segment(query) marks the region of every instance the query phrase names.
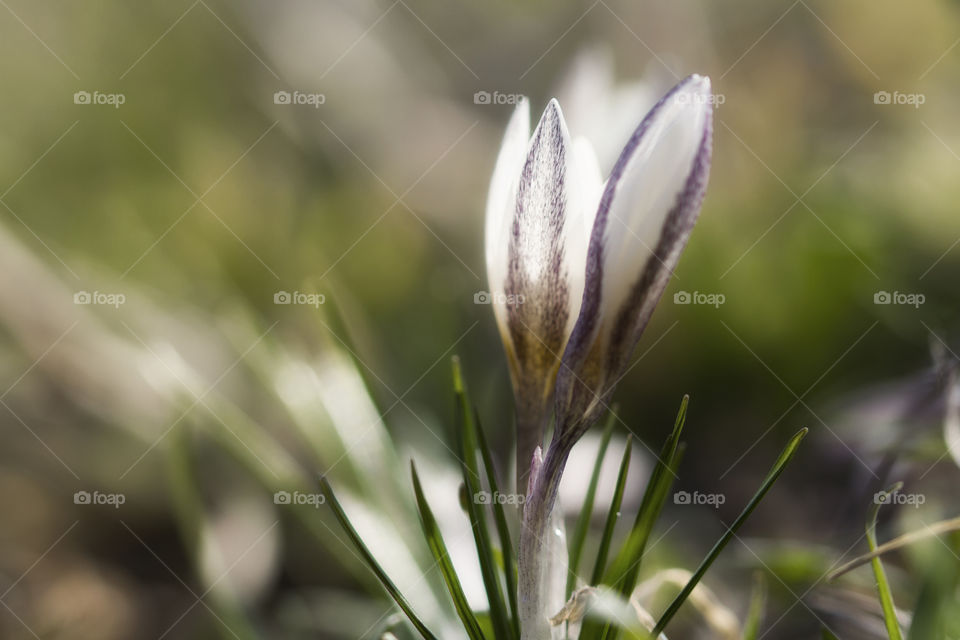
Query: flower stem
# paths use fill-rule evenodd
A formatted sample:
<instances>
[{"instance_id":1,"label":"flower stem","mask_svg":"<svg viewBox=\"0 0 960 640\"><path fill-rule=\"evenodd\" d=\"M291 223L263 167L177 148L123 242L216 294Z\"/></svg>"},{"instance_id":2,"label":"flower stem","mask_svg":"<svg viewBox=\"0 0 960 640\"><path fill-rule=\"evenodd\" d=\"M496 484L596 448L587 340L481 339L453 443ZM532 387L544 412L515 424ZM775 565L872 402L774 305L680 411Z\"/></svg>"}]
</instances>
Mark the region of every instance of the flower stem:
<instances>
[{"instance_id":1,"label":"flower stem","mask_svg":"<svg viewBox=\"0 0 960 640\"><path fill-rule=\"evenodd\" d=\"M570 448L551 446L543 463L532 465L530 472L533 476L524 508L518 562L519 582L518 586L521 629L521 640L546 640L550 638L549 616L556 612L547 612L547 591L553 578L550 572L553 568L548 560L553 556L551 546L555 540L550 526L560 480Z\"/></svg>"},{"instance_id":2,"label":"flower stem","mask_svg":"<svg viewBox=\"0 0 960 640\"><path fill-rule=\"evenodd\" d=\"M542 446L543 436L546 428L547 412L538 407L522 407L518 405L516 415L516 492L521 493L525 491L528 485L531 461L535 450L538 446Z\"/></svg>"}]
</instances>

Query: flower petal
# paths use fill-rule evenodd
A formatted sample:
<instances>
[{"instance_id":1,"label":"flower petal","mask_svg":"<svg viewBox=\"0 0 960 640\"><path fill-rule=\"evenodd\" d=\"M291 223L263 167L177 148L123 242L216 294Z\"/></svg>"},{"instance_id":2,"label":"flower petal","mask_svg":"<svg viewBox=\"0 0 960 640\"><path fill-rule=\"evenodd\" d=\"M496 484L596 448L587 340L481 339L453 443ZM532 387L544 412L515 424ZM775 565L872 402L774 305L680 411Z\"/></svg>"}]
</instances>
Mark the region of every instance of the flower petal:
<instances>
[{"instance_id":1,"label":"flower petal","mask_svg":"<svg viewBox=\"0 0 960 640\"><path fill-rule=\"evenodd\" d=\"M506 316L501 305L496 305L497 300L501 300L507 274L509 236L515 205L517 185L526 156L529 137L529 101L524 97L514 110L505 132L492 177L488 194L485 223L485 245L488 282L498 320L505 331Z\"/></svg>"},{"instance_id":2,"label":"flower petal","mask_svg":"<svg viewBox=\"0 0 960 640\"><path fill-rule=\"evenodd\" d=\"M579 315L585 283L585 268L591 233L604 185L597 157L592 145L586 138L580 137L573 141L571 159L571 166L570 205L564 232L564 243L567 262L570 266L569 278L570 296L568 302L569 311L567 331L569 336Z\"/></svg>"},{"instance_id":3,"label":"flower petal","mask_svg":"<svg viewBox=\"0 0 960 640\"><path fill-rule=\"evenodd\" d=\"M586 282L580 315L564 355L564 364L558 376L558 416L565 414L575 421L602 408L602 397L609 393L647 323L675 267L697 217L707 183L711 153L712 107L709 78L695 75L684 80L658 102L636 130L618 160L603 192L591 237L586 270ZM576 401L570 395L576 386L587 386L592 398L579 389Z\"/></svg>"},{"instance_id":4,"label":"flower petal","mask_svg":"<svg viewBox=\"0 0 960 640\"><path fill-rule=\"evenodd\" d=\"M567 338L570 293L568 279L571 271L565 246L565 227L570 206L569 137L558 103L550 101L533 135L517 188L516 207L509 240L508 267L505 291L509 303L507 309L508 325L518 363L527 368L533 383L544 391L552 391L552 381L544 374L555 370Z\"/></svg>"}]
</instances>

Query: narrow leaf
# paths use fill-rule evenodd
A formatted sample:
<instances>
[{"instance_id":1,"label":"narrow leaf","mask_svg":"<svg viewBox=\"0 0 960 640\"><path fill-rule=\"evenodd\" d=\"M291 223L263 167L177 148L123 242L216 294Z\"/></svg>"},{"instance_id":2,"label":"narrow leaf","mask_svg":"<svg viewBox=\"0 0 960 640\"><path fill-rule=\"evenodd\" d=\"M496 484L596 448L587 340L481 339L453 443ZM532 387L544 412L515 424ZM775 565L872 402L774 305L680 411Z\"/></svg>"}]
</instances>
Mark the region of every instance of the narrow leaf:
<instances>
[{"instance_id":1,"label":"narrow leaf","mask_svg":"<svg viewBox=\"0 0 960 640\"><path fill-rule=\"evenodd\" d=\"M437 523L426 501L413 461L411 461L411 471L415 494L424 533L430 549L442 573L457 612L471 640L484 640L484 636L478 621L470 608L455 569L450 558Z\"/></svg>"},{"instance_id":2,"label":"narrow leaf","mask_svg":"<svg viewBox=\"0 0 960 640\"><path fill-rule=\"evenodd\" d=\"M731 526L720 538L704 559L684 588L673 601L661 617L654 628L652 635L657 636L667 625L699 582L720 553L751 514L778 478L794 455L800 443L808 432L808 428L803 428L792 438L775 463L757 492Z\"/></svg>"},{"instance_id":3,"label":"narrow leaf","mask_svg":"<svg viewBox=\"0 0 960 640\"><path fill-rule=\"evenodd\" d=\"M502 502L492 500L491 504L499 539L505 577L507 594L512 615L511 620L514 631L515 637L519 638L520 634L517 595L517 571L513 545ZM499 495L499 485L497 481L491 454L478 416L475 413L478 440L487 478L492 494Z\"/></svg>"},{"instance_id":4,"label":"narrow leaf","mask_svg":"<svg viewBox=\"0 0 960 640\"><path fill-rule=\"evenodd\" d=\"M437 640L425 625L415 613L410 605L370 552L348 519L326 478L320 477L320 488L339 523L365 562L378 579L384 588L393 599L425 640Z\"/></svg>"},{"instance_id":5,"label":"narrow leaf","mask_svg":"<svg viewBox=\"0 0 960 640\"><path fill-rule=\"evenodd\" d=\"M632 447L632 439L628 437L619 471L617 482L607 517L590 583L592 585L599 584L606 566L610 546L615 526L618 520L628 472Z\"/></svg>"},{"instance_id":6,"label":"narrow leaf","mask_svg":"<svg viewBox=\"0 0 960 640\"><path fill-rule=\"evenodd\" d=\"M615 405L611 410L610 415L604 429L584 503L582 507L570 545L570 553L568 565L569 569L566 591L567 595L571 595L576 585L575 581L578 574L579 564L592 516L595 497L602 465L613 431L617 409Z\"/></svg>"},{"instance_id":7,"label":"narrow leaf","mask_svg":"<svg viewBox=\"0 0 960 640\"><path fill-rule=\"evenodd\" d=\"M902 640L902 635L896 615L896 610L888 580L880 558L875 556L871 561L883 613L885 626L890 640ZM876 524L880 508L892 494L902 488L902 482L898 482L883 492L882 499L877 499L881 494L876 495L866 525L866 536L870 552L877 551Z\"/></svg>"},{"instance_id":8,"label":"narrow leaf","mask_svg":"<svg viewBox=\"0 0 960 640\"><path fill-rule=\"evenodd\" d=\"M604 582L615 586L623 596L629 598L635 586L640 567L640 562L648 539L665 501L666 495L676 475L676 460L680 437L684 426L689 397L684 395L675 422L674 428L660 452L657 463L652 471L631 532L621 549Z\"/></svg>"},{"instance_id":9,"label":"narrow leaf","mask_svg":"<svg viewBox=\"0 0 960 640\"><path fill-rule=\"evenodd\" d=\"M657 462L648 481L636 518L628 536L603 579L604 584L612 585L625 599L629 599L636 584L641 561L647 542L664 504L677 471L682 452L680 438L685 420L689 397L684 395L672 432L660 451ZM609 622L602 626L595 620L588 620L581 633L581 640L615 640L619 633L619 629Z\"/></svg>"},{"instance_id":10,"label":"narrow leaf","mask_svg":"<svg viewBox=\"0 0 960 640\"><path fill-rule=\"evenodd\" d=\"M955 637L955 624L950 626L950 617L956 615L956 590L958 574L957 573L956 552L944 543L944 548L926 562L922 571L923 579L915 603L910 627L908 633L908 640L925 640Z\"/></svg>"},{"instance_id":11,"label":"narrow leaf","mask_svg":"<svg viewBox=\"0 0 960 640\"><path fill-rule=\"evenodd\" d=\"M613 585L616 590L620 591L622 597L629 598L619 590L628 590L632 595L638 576L639 566L644 555L647 541L667 499L681 462L685 448L683 443L678 443L668 466L664 468L665 473L660 474L650 494L649 510L636 527L636 540L641 541L636 547L635 556L625 556L625 560L631 563L625 567L614 564L605 580L607 584ZM616 640L623 629L608 622L600 637L604 640ZM621 576L617 580L613 576Z\"/></svg>"},{"instance_id":12,"label":"narrow leaf","mask_svg":"<svg viewBox=\"0 0 960 640\"><path fill-rule=\"evenodd\" d=\"M746 620L744 624L742 636L742 640L757 640L759 633L759 629L763 618L766 602L766 581L763 573L758 571L755 575L754 584L751 596L750 606L748 611Z\"/></svg>"},{"instance_id":13,"label":"narrow leaf","mask_svg":"<svg viewBox=\"0 0 960 640\"><path fill-rule=\"evenodd\" d=\"M456 409L456 430L461 446L461 457L463 477L467 492L466 508L470 519L483 580L489 603L491 621L497 638L511 638L514 628L508 620L492 545L480 498L482 491L477 460L478 438L458 360L454 358L453 367ZM491 503L497 502L497 495L491 492L489 496Z\"/></svg>"}]
</instances>

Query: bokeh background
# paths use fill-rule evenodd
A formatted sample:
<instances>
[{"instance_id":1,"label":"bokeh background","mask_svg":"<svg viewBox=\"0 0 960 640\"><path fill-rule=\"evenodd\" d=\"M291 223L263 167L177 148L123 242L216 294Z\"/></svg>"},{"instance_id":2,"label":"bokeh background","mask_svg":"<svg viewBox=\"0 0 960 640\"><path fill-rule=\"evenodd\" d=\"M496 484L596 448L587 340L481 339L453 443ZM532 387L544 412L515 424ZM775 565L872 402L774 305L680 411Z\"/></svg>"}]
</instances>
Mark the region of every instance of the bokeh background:
<instances>
[{"instance_id":1,"label":"bokeh background","mask_svg":"<svg viewBox=\"0 0 960 640\"><path fill-rule=\"evenodd\" d=\"M486 187L514 94L527 95L536 114L557 94L585 124L626 95L636 123L657 96L690 72L711 75L717 96L712 181L699 224L619 392L618 441L629 431L654 450L666 436L683 393L692 397L679 489L725 496L722 507L668 504L650 566L694 567L753 492L786 439L803 425L812 431L795 462L707 581L734 612L744 613L754 572L764 573L770 588L765 638L811 637L825 624L848 637L882 637L869 570L828 585L825 571L864 550L863 523L874 492L896 479L926 504L886 509L881 539L956 514L957 467L943 434L944 397L954 370L960 257L960 126L956 118L960 61L960 4L948 2L739 0L534 2L318 1L37 2L2 0L0 5L0 479L0 635L6 638L378 638L390 605L348 549L325 508L277 506L270 495L328 470L383 536L381 549L418 540L404 467L411 454L433 469L433 499L457 527L449 357L457 353L507 478L510 474L512 400L492 311L473 300L486 286L482 239ZM891 558L899 605L911 609L930 550ZM722 305L674 304L682 292L723 295ZM677 623L679 637L710 637L690 612ZM646 449L639 447L631 494L643 489ZM579 133L620 136L612 116ZM296 292L323 305L275 303L278 292ZM123 504L84 504L76 492L119 498ZM588 462L571 467L571 485L586 483Z\"/></svg>"}]
</instances>

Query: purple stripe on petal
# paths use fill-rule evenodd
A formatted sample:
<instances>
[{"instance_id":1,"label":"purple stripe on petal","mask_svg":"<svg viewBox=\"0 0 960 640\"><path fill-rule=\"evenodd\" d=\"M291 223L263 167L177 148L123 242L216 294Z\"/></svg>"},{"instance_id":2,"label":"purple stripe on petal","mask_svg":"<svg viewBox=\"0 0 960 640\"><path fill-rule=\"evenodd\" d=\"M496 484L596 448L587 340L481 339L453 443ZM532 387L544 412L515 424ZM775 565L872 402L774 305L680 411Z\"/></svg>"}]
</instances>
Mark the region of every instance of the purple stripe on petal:
<instances>
[{"instance_id":1,"label":"purple stripe on petal","mask_svg":"<svg viewBox=\"0 0 960 640\"><path fill-rule=\"evenodd\" d=\"M661 98L645 117L625 146L612 171L601 199L591 236L586 265L586 280L580 313L563 356L556 387L558 420L585 424L576 426L566 446L571 446L602 410L611 385L628 359L668 281L698 215L708 177L712 145L712 114L708 111L692 166L671 210L667 213L656 244L636 278L625 304L614 312L615 317L604 317L603 279L614 275L604 273L606 241L612 208L629 165L667 103L702 79L691 75ZM601 326L606 326L608 334L599 336Z\"/></svg>"}]
</instances>

